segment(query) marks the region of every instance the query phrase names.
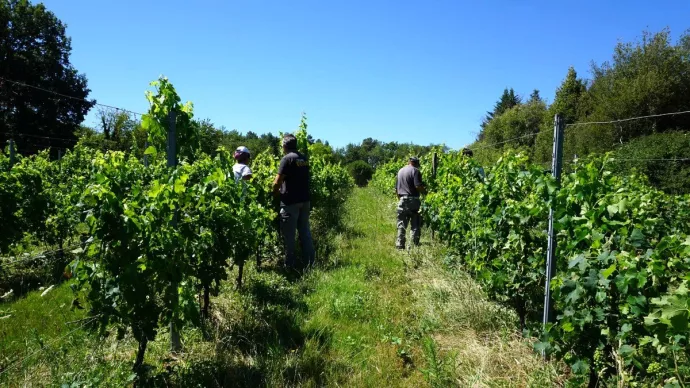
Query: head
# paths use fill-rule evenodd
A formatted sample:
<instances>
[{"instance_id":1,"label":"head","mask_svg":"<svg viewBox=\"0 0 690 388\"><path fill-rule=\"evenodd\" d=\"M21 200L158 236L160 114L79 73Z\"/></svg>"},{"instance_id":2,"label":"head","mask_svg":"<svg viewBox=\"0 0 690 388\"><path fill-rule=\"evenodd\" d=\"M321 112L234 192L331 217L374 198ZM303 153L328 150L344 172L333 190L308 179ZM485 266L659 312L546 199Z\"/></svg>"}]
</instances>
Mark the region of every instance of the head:
<instances>
[{"instance_id":1,"label":"head","mask_svg":"<svg viewBox=\"0 0 690 388\"><path fill-rule=\"evenodd\" d=\"M282 141L283 152L287 154L287 153L295 151L297 151L298 146L297 145L297 139L294 135L290 134L285 134Z\"/></svg>"},{"instance_id":2,"label":"head","mask_svg":"<svg viewBox=\"0 0 690 388\"><path fill-rule=\"evenodd\" d=\"M471 149L467 148L463 148L462 153L463 156L472 157L473 157L473 151Z\"/></svg>"},{"instance_id":3,"label":"head","mask_svg":"<svg viewBox=\"0 0 690 388\"><path fill-rule=\"evenodd\" d=\"M246 164L250 161L251 156L250 152L248 148L244 146L240 146L235 151L233 156L236 161L240 163Z\"/></svg>"},{"instance_id":4,"label":"head","mask_svg":"<svg viewBox=\"0 0 690 388\"><path fill-rule=\"evenodd\" d=\"M413 156L409 158L408 164L414 167L417 167L417 169L420 165L419 159L416 157Z\"/></svg>"}]
</instances>

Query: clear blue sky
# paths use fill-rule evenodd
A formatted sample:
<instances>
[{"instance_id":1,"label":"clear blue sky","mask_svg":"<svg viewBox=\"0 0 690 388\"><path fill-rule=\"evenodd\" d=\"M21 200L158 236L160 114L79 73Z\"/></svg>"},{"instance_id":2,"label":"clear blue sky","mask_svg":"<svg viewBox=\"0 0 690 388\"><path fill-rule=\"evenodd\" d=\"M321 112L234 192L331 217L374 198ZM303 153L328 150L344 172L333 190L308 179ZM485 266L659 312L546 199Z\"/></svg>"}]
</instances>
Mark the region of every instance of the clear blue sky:
<instances>
[{"instance_id":1,"label":"clear blue sky","mask_svg":"<svg viewBox=\"0 0 690 388\"><path fill-rule=\"evenodd\" d=\"M601 62L610 58L617 40L629 41L637 38L645 28L655 32L669 26L675 39L690 26L690 0L617 0L539 1L517 0L490 1L274 0L211 1L153 0L91 1L45 0L44 4L68 25L67 32L72 38L72 63L87 76L92 95L99 102L143 112L149 107L143 95L149 83L163 73L174 83L183 100L195 103L195 115L231 129L261 133L296 130L301 110L308 112L310 133L338 147L370 136L382 140L426 144L443 142L455 149L473 141L483 113L491 108L506 86L526 96L536 87L549 102L571 64L583 76L588 76L591 61Z\"/></svg>"}]
</instances>

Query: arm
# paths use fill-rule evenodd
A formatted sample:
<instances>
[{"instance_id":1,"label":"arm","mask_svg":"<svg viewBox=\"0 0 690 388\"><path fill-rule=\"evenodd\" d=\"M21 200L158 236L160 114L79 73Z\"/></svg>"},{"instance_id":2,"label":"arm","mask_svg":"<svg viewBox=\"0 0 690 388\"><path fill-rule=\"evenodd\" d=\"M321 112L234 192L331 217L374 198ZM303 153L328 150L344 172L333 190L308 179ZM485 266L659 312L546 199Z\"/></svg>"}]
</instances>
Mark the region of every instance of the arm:
<instances>
[{"instance_id":1,"label":"arm","mask_svg":"<svg viewBox=\"0 0 690 388\"><path fill-rule=\"evenodd\" d=\"M276 197L280 195L280 189L285 179L285 175L279 174L277 174L274 180L272 188L273 193Z\"/></svg>"},{"instance_id":2,"label":"arm","mask_svg":"<svg viewBox=\"0 0 690 388\"><path fill-rule=\"evenodd\" d=\"M280 189L286 177L286 172L288 165L287 159L283 158L280 162L278 169L278 172L274 180L273 184L272 189L274 196L278 197L280 194Z\"/></svg>"},{"instance_id":3,"label":"arm","mask_svg":"<svg viewBox=\"0 0 690 388\"><path fill-rule=\"evenodd\" d=\"M426 192L426 189L424 184L422 180L422 176L420 171L417 169L415 169L414 176L414 184L416 189L420 194Z\"/></svg>"},{"instance_id":4,"label":"arm","mask_svg":"<svg viewBox=\"0 0 690 388\"><path fill-rule=\"evenodd\" d=\"M252 172L250 168L247 166L245 166L242 172L242 180L248 181L251 180L252 176Z\"/></svg>"}]
</instances>

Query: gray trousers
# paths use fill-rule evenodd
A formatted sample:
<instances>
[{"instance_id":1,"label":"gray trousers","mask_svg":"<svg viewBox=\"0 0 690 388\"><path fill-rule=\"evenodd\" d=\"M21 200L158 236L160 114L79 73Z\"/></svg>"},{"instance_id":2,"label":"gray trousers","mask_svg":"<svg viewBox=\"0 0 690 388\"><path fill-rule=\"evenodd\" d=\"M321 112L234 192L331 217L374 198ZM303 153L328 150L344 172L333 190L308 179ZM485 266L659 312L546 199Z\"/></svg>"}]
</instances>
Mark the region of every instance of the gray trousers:
<instances>
[{"instance_id":1,"label":"gray trousers","mask_svg":"<svg viewBox=\"0 0 690 388\"><path fill-rule=\"evenodd\" d=\"M410 224L412 237L414 245L419 245L421 233L421 217L419 213L421 202L420 198L416 197L401 197L398 204L397 211L397 232L396 247L401 248L405 248L406 238L406 231L408 224Z\"/></svg>"},{"instance_id":2,"label":"gray trousers","mask_svg":"<svg viewBox=\"0 0 690 388\"><path fill-rule=\"evenodd\" d=\"M295 265L295 247L296 231L299 230L299 234L302 251L304 258L308 265L313 265L315 260L315 255L309 223L310 201L288 205L280 207L281 230L284 240L285 251L286 255L285 260L285 265L291 267Z\"/></svg>"}]
</instances>

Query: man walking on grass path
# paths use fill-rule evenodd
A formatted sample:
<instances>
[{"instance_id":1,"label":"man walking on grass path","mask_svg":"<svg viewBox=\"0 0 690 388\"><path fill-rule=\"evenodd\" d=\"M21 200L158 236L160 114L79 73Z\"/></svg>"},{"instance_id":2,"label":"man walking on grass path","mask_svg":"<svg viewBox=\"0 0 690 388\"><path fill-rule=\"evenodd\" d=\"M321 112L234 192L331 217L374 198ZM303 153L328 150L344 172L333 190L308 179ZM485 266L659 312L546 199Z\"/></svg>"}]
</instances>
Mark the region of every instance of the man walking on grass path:
<instances>
[{"instance_id":1,"label":"man walking on grass path","mask_svg":"<svg viewBox=\"0 0 690 388\"><path fill-rule=\"evenodd\" d=\"M397 231L396 248L401 249L405 249L406 237L406 230L409 222L410 225L413 243L416 247L420 244L421 226L421 222L420 209L421 205L420 194L424 192L425 188L422 179L422 175L419 169L419 159L416 157L410 157L408 165L400 169L396 178L396 190L399 200L397 211Z\"/></svg>"},{"instance_id":2,"label":"man walking on grass path","mask_svg":"<svg viewBox=\"0 0 690 388\"><path fill-rule=\"evenodd\" d=\"M298 152L297 140L294 135L286 134L282 142L284 156L281 161L273 185L273 194L280 197L280 213L281 231L283 236L286 255L285 260L285 267L294 268L295 264L295 239L296 231L299 230L300 241L303 255L308 266L313 266L315 259L315 255L309 223L310 203L310 177L309 164L307 158Z\"/></svg>"}]
</instances>

